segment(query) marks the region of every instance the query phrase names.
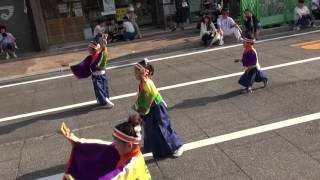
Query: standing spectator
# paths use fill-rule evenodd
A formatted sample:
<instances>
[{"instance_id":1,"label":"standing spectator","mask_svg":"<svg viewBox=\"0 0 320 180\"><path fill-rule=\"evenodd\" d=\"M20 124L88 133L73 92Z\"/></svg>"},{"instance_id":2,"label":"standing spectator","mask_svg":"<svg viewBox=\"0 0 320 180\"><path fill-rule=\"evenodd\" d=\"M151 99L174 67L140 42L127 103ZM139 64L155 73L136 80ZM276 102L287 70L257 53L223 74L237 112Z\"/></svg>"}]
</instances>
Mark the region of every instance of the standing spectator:
<instances>
[{"instance_id":1,"label":"standing spectator","mask_svg":"<svg viewBox=\"0 0 320 180\"><path fill-rule=\"evenodd\" d=\"M211 45L217 42L220 38L220 34L219 34L209 16L205 16L202 21L201 24L200 33L200 37L205 46Z\"/></svg>"},{"instance_id":2,"label":"standing spectator","mask_svg":"<svg viewBox=\"0 0 320 180\"><path fill-rule=\"evenodd\" d=\"M133 25L129 20L127 16L126 15L123 19L123 36L124 40L133 40L135 39L136 33L135 29Z\"/></svg>"},{"instance_id":3,"label":"standing spectator","mask_svg":"<svg viewBox=\"0 0 320 180\"><path fill-rule=\"evenodd\" d=\"M180 27L182 31L183 29L184 31L184 24L187 20L189 16L189 1L187 0L175 0L176 12L176 24L172 30L173 31L175 31L177 27Z\"/></svg>"},{"instance_id":4,"label":"standing spectator","mask_svg":"<svg viewBox=\"0 0 320 180\"><path fill-rule=\"evenodd\" d=\"M259 36L261 29L262 28L260 23L256 16L248 9L246 9L244 13L244 17L245 33L247 35L249 35L253 37L257 40Z\"/></svg>"},{"instance_id":5,"label":"standing spectator","mask_svg":"<svg viewBox=\"0 0 320 180\"><path fill-rule=\"evenodd\" d=\"M129 7L129 11L127 15L127 16L129 20L133 25L135 29L137 35L140 40L142 37L139 26L138 27L137 21L137 17L138 17L135 12L134 9L134 7L132 6Z\"/></svg>"},{"instance_id":6,"label":"standing spectator","mask_svg":"<svg viewBox=\"0 0 320 180\"><path fill-rule=\"evenodd\" d=\"M93 36L94 34L94 38L95 42L100 42L100 41L102 37L105 32L106 27L106 23L103 20L99 19L97 21L97 25L95 27L94 32Z\"/></svg>"},{"instance_id":7,"label":"standing spectator","mask_svg":"<svg viewBox=\"0 0 320 180\"><path fill-rule=\"evenodd\" d=\"M15 52L15 50L17 47L16 43L16 39L11 33L7 32L7 30L5 26L1 26L0 28L1 36L2 37L0 42L1 48L1 52L2 50L5 54L6 55L6 59L10 59L10 54L15 58L17 58L18 57Z\"/></svg>"},{"instance_id":8,"label":"standing spectator","mask_svg":"<svg viewBox=\"0 0 320 180\"><path fill-rule=\"evenodd\" d=\"M294 12L295 22L295 29L300 31L301 27L313 26L314 22L314 20L311 14L310 15L310 11L306 5L305 7L304 0L299 0L298 2L298 6L296 7Z\"/></svg>"},{"instance_id":9,"label":"standing spectator","mask_svg":"<svg viewBox=\"0 0 320 180\"><path fill-rule=\"evenodd\" d=\"M320 0L312 0L312 11L313 15L316 19L320 19Z\"/></svg>"},{"instance_id":10,"label":"standing spectator","mask_svg":"<svg viewBox=\"0 0 320 180\"><path fill-rule=\"evenodd\" d=\"M223 9L222 14L223 15L220 15L217 21L218 31L223 37L227 36L234 35L238 42L242 40L241 34L241 30L240 28L230 16L229 18L229 10L227 9Z\"/></svg>"}]
</instances>

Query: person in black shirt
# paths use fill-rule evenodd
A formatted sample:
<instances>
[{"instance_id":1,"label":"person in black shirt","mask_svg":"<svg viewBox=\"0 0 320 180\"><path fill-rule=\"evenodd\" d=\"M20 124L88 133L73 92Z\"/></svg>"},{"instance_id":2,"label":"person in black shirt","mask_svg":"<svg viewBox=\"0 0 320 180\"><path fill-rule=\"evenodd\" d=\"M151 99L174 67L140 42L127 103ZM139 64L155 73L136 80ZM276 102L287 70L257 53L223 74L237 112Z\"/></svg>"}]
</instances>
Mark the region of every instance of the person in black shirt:
<instances>
[{"instance_id":1,"label":"person in black shirt","mask_svg":"<svg viewBox=\"0 0 320 180\"><path fill-rule=\"evenodd\" d=\"M244 18L245 32L244 30L245 35L250 35L257 39L259 38L259 34L261 30L261 25L259 21L256 17L257 16L253 15L252 11L248 9L247 8L244 12Z\"/></svg>"}]
</instances>

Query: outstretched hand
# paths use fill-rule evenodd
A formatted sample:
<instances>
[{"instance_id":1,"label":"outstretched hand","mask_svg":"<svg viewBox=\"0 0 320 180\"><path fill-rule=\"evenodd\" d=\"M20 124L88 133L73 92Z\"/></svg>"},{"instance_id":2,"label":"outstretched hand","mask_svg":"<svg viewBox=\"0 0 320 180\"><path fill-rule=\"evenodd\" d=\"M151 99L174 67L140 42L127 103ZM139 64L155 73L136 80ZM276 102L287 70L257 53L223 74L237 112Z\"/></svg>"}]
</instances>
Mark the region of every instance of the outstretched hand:
<instances>
[{"instance_id":1,"label":"outstretched hand","mask_svg":"<svg viewBox=\"0 0 320 180\"><path fill-rule=\"evenodd\" d=\"M64 122L63 122L60 129L63 135L69 140L76 141L80 139L76 136L71 131Z\"/></svg>"}]
</instances>

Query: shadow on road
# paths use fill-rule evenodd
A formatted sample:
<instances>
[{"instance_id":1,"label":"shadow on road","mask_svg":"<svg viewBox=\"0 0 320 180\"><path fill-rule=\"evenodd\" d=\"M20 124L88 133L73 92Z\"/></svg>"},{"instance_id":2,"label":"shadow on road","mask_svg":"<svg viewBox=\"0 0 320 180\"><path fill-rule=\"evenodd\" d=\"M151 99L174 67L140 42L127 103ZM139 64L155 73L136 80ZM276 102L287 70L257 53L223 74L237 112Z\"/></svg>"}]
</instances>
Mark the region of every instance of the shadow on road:
<instances>
[{"instance_id":1,"label":"shadow on road","mask_svg":"<svg viewBox=\"0 0 320 180\"><path fill-rule=\"evenodd\" d=\"M190 99L182 100L184 101L180 103L168 108L169 111L176 109L184 109L197 107L201 106L205 106L210 103L218 102L219 101L229 99L238 96L242 94L241 91L243 90L236 90L222 95L205 97Z\"/></svg>"},{"instance_id":2,"label":"shadow on road","mask_svg":"<svg viewBox=\"0 0 320 180\"><path fill-rule=\"evenodd\" d=\"M30 119L27 119L19 120L19 122L11 123L8 124L3 126L0 126L0 135L8 134L9 133L14 131L18 129L29 125L35 123L39 121L47 121L61 119L65 119L71 117L75 117L79 115L86 114L92 111L96 111L97 110L105 108L100 106L99 106L95 104L93 105L91 105L73 109L58 112L51 114L36 116Z\"/></svg>"}]
</instances>

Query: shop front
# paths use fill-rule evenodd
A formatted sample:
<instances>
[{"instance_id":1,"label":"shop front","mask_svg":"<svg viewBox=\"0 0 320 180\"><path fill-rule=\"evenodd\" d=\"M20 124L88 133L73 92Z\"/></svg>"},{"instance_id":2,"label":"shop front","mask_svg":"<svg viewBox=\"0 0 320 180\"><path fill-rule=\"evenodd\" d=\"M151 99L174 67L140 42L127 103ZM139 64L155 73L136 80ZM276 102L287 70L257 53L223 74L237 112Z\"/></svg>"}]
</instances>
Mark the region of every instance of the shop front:
<instances>
[{"instance_id":1,"label":"shop front","mask_svg":"<svg viewBox=\"0 0 320 180\"><path fill-rule=\"evenodd\" d=\"M133 6L138 16L138 24L141 26L152 26L157 24L158 15L157 12L157 1L153 0L40 0L41 2L42 13L46 28L47 34L48 44L51 45L59 44L69 42L79 41L92 38L92 31L95 25L97 19L107 20L114 19L118 21L122 21L122 18L127 14L129 6Z\"/></svg>"}]
</instances>

